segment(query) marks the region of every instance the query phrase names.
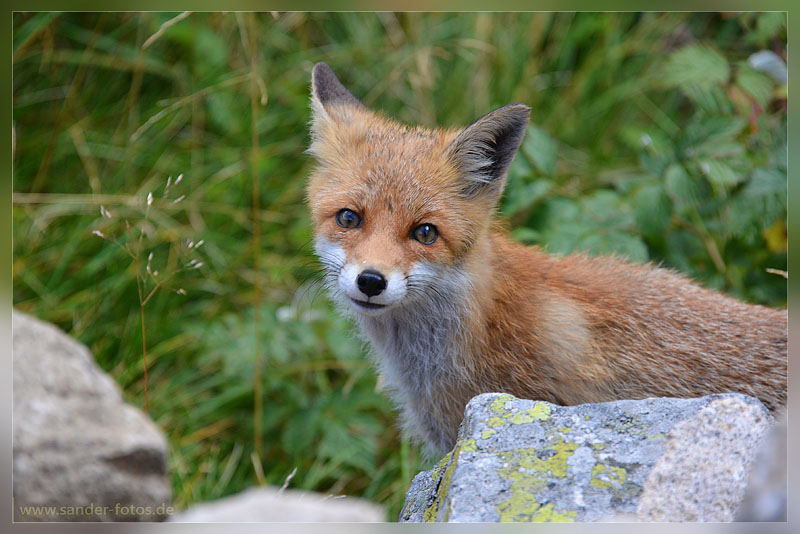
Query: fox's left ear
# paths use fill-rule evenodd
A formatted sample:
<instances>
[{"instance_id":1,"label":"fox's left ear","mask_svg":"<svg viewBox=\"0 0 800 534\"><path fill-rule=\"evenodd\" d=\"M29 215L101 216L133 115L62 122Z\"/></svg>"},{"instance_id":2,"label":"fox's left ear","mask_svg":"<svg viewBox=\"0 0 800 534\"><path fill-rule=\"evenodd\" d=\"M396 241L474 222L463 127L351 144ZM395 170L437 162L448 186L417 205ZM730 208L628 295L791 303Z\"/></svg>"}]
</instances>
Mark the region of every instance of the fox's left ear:
<instances>
[{"instance_id":1,"label":"fox's left ear","mask_svg":"<svg viewBox=\"0 0 800 534\"><path fill-rule=\"evenodd\" d=\"M461 172L464 180L463 194L470 198L489 194L493 203L498 200L505 186L507 170L521 143L529 120L530 108L522 104L508 104L489 113L465 128L449 146L448 154Z\"/></svg>"}]
</instances>

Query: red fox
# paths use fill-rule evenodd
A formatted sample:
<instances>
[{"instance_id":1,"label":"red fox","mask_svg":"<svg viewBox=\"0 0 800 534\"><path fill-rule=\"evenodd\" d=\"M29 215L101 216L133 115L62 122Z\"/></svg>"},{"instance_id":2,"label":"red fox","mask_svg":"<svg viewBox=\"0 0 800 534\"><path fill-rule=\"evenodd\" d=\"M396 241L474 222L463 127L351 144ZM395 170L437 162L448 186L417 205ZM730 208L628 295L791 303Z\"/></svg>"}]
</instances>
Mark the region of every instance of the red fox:
<instances>
[{"instance_id":1,"label":"red fox","mask_svg":"<svg viewBox=\"0 0 800 534\"><path fill-rule=\"evenodd\" d=\"M349 313L372 348L380 371L403 410L406 429L439 454L453 447L465 406L471 397L484 392L506 392L519 397L566 405L666 396L689 397L737 391L757 397L772 410L786 403L787 365L787 311L746 304L700 286L670 270L609 257L557 256L509 241L494 221L496 206L506 183L508 168L523 138L531 111L524 104L510 104L494 110L463 129L428 129L406 126L369 110L342 85L328 65L319 63L313 68L311 142L308 152L318 161L306 190L315 232L315 251L326 271L325 281L333 300Z\"/></svg>"}]
</instances>

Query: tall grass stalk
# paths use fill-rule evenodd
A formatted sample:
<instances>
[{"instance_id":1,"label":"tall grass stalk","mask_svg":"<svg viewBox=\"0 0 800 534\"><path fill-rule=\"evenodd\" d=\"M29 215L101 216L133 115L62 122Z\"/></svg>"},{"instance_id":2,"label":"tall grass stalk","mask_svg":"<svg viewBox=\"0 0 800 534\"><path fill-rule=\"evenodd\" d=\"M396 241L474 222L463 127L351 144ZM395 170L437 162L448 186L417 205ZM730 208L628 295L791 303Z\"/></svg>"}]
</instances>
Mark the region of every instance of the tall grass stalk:
<instances>
[{"instance_id":1,"label":"tall grass stalk","mask_svg":"<svg viewBox=\"0 0 800 534\"><path fill-rule=\"evenodd\" d=\"M259 93L257 65L257 32L255 26L255 14L251 12L248 16L248 31L242 37L248 44L249 51L250 77L251 144L252 174L252 219L253 229L252 233L254 292L254 353L255 361L254 384L254 449L256 460L260 461L262 448L263 394L262 384L263 362L261 346L261 335L262 323L261 318L262 296L260 256L261 246L260 209L259 158L259 138L257 125L259 104L258 99ZM244 32L244 27L237 12L240 30ZM259 481L264 484L263 474ZM259 468L257 472L263 472Z\"/></svg>"},{"instance_id":2,"label":"tall grass stalk","mask_svg":"<svg viewBox=\"0 0 800 534\"><path fill-rule=\"evenodd\" d=\"M143 285L140 274L141 273L139 261L139 256L141 249L143 230L141 231L137 246L137 250L135 256L135 263L137 287L139 300L142 340L143 377L144 383L144 396L145 412L149 413L148 385L147 364L146 320L145 319L145 298L143 290Z\"/></svg>"}]
</instances>

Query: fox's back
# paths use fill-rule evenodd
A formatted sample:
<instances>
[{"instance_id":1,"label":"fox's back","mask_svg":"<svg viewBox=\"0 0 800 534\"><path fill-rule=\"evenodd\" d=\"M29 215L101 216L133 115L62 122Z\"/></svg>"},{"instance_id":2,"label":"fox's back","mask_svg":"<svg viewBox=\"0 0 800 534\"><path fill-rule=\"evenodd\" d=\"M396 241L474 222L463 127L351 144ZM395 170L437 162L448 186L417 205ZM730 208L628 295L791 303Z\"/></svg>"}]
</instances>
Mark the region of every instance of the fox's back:
<instances>
[{"instance_id":1,"label":"fox's back","mask_svg":"<svg viewBox=\"0 0 800 534\"><path fill-rule=\"evenodd\" d=\"M495 298L486 324L487 354L492 368L508 368L517 372L499 374L521 377L538 376L546 385L537 395L564 404L657 396L696 396L727 391L745 392L760 398L773 409L786 400L787 312L741 302L698 285L673 271L649 265L628 263L616 258L575 255L563 257L552 256L534 248L511 243L496 235L492 240L499 253L495 257L495 272L503 273L494 289ZM530 397L530 381L516 379L515 390Z\"/></svg>"}]
</instances>

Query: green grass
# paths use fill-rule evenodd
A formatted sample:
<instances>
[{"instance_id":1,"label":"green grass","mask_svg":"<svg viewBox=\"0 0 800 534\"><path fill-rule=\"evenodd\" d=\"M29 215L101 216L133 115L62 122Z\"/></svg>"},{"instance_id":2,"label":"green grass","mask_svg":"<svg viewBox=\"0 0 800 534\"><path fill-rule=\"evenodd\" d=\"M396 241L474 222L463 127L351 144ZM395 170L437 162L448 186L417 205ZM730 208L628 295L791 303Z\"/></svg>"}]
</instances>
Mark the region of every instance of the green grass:
<instances>
[{"instance_id":1,"label":"green grass","mask_svg":"<svg viewBox=\"0 0 800 534\"><path fill-rule=\"evenodd\" d=\"M162 277L195 259L204 266L177 273L145 306L149 411L169 438L174 500L178 507L231 494L257 483L281 484L296 467L291 487L361 496L388 505L390 520L396 518L412 475L429 465L397 431L396 416L348 323L336 315L313 281L318 277L303 189L312 162L306 155L310 70L316 61L326 61L365 104L406 122L427 125L465 125L493 108L516 100L532 106L532 124L512 169L501 208L515 238L561 253L584 250L659 262L742 299L781 307L786 303L786 281L765 269L786 270L786 86L747 66L748 55L766 48L785 55L785 14L533 13L385 13L193 14L176 22L145 48L145 42L178 13L15 13L14 18L14 306L55 323L90 347L100 365L114 376L130 402L144 406L144 372L137 276L152 288L155 281L145 272L148 254ZM144 227L139 268L126 251L92 232L135 246ZM256 425L254 377L259 375L263 412ZM253 214L253 172L259 181L257 218ZM162 199L167 177L184 179ZM199 249L187 249L187 241L205 241ZM256 346L263 359L257 372ZM101 217L101 204L113 217Z\"/></svg>"}]
</instances>

